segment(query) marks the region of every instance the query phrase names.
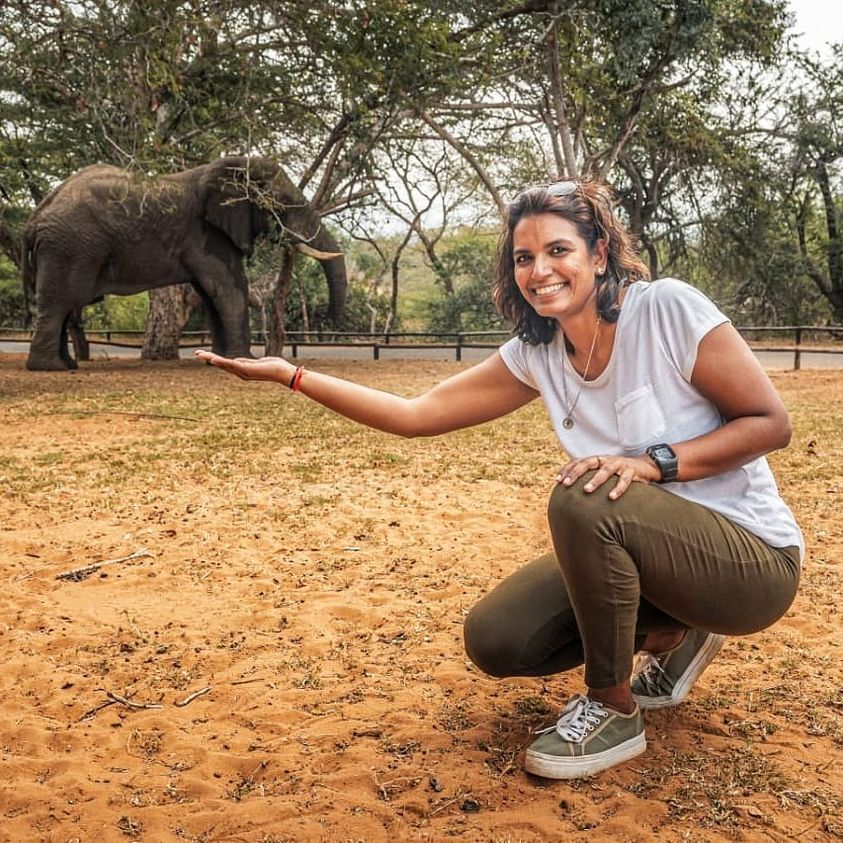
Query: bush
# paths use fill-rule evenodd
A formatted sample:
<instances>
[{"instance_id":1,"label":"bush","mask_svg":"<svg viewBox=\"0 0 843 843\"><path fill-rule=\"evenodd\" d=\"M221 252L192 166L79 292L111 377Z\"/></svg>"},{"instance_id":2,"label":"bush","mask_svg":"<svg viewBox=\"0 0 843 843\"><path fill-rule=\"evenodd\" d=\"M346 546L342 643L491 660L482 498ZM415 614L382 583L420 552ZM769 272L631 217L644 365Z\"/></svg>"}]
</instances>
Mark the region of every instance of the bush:
<instances>
[{"instance_id":1,"label":"bush","mask_svg":"<svg viewBox=\"0 0 843 843\"><path fill-rule=\"evenodd\" d=\"M286 305L285 326L287 331L305 331L305 312L310 331L316 332L335 329L327 323L329 292L321 266L317 261L300 261L297 265ZM369 332L372 325L372 307L375 311L374 315L375 331L379 330L385 323L389 309L389 297L380 294L369 301L366 285L350 282L348 288L345 308L340 328L350 332Z\"/></svg>"},{"instance_id":2,"label":"bush","mask_svg":"<svg viewBox=\"0 0 843 843\"><path fill-rule=\"evenodd\" d=\"M103 301L85 307L83 313L83 322L86 329L94 331L110 330L115 331L145 331L148 313L149 301L148 293L144 291L130 296L106 296Z\"/></svg>"},{"instance_id":3,"label":"bush","mask_svg":"<svg viewBox=\"0 0 843 843\"><path fill-rule=\"evenodd\" d=\"M24 327L26 322L26 315L22 285L18 278L0 277L0 326L7 327Z\"/></svg>"},{"instance_id":4,"label":"bush","mask_svg":"<svg viewBox=\"0 0 843 843\"><path fill-rule=\"evenodd\" d=\"M468 331L500 331L509 329L507 325L497 312L492 300L490 280L479 278L459 286L451 297L443 294L428 303L428 330L435 333L454 333Z\"/></svg>"},{"instance_id":5,"label":"bush","mask_svg":"<svg viewBox=\"0 0 843 843\"><path fill-rule=\"evenodd\" d=\"M427 303L428 319L428 330L433 332L452 333L463 331L493 331L506 330L507 326L497 313L492 300L495 258L495 243L491 237L469 234L458 237L441 256L442 267L453 281L455 290L450 296L440 290L439 295Z\"/></svg>"}]
</instances>

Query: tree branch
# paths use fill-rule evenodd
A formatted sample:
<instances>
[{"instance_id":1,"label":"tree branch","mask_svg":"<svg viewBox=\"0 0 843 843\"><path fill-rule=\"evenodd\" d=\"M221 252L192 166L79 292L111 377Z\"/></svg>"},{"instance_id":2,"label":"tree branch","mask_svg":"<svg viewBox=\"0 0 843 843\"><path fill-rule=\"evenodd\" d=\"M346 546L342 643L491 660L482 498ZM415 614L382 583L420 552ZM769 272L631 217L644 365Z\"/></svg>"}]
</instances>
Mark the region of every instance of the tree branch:
<instances>
[{"instance_id":1,"label":"tree branch","mask_svg":"<svg viewBox=\"0 0 843 843\"><path fill-rule=\"evenodd\" d=\"M565 96L562 84L559 56L559 42L557 16L558 12L558 2L554 2L547 8L552 14L551 21L546 33L546 46L548 58L553 110L555 111L555 127L561 142L565 165L565 174L571 178L577 178L579 174L573 147L573 143L565 106Z\"/></svg>"},{"instance_id":2,"label":"tree branch","mask_svg":"<svg viewBox=\"0 0 843 843\"><path fill-rule=\"evenodd\" d=\"M453 136L427 113L418 107L414 106L416 112L420 119L424 122L441 138L451 145L472 168L491 195L502 217L505 211L505 204L499 192L492 181L490 176L481 163L468 148Z\"/></svg>"}]
</instances>

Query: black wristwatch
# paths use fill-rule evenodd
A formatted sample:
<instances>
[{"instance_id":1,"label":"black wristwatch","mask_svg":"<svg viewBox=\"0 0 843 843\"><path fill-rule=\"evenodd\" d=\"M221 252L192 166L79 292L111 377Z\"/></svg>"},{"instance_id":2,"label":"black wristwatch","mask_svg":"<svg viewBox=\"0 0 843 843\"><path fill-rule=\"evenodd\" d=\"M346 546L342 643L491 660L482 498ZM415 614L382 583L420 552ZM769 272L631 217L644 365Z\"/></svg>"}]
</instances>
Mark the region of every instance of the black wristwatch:
<instances>
[{"instance_id":1,"label":"black wristwatch","mask_svg":"<svg viewBox=\"0 0 843 843\"><path fill-rule=\"evenodd\" d=\"M675 481L678 475L678 458L676 454L668 444L660 443L647 448L646 453L656 464L660 470L662 475L660 483L665 483Z\"/></svg>"}]
</instances>

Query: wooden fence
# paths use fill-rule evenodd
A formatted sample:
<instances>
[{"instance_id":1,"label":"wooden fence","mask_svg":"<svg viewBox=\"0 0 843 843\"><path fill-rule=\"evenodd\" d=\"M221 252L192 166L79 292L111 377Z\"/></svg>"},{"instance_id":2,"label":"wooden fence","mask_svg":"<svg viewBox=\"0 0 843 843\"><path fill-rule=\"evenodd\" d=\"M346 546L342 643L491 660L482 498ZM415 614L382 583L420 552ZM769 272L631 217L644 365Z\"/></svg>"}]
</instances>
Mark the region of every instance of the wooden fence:
<instances>
[{"instance_id":1,"label":"wooden fence","mask_svg":"<svg viewBox=\"0 0 843 843\"><path fill-rule=\"evenodd\" d=\"M373 360L379 360L383 349L422 350L453 350L457 361L463 360L463 349L496 349L512 335L507 331L434 333L422 332L370 333L322 331L318 332L292 332L287 332L285 346L293 357L297 357L299 349L312 347L359 348L371 349ZM793 353L793 369L801 369L802 354L843 354L843 326L800 326L736 326L753 351ZM111 329L102 331L87 330L86 335L89 342L129 348L140 348L145 332ZM210 345L210 335L206 330L182 333L181 348L202 347ZM32 333L18 328L0 327L0 340L8 342L29 342ZM254 345L263 345L265 341L263 334L257 333L251 338ZM818 335L828 335L832 342L819 345L814 338ZM790 343L776 342L782 336L790 338ZM765 341L764 336L771 336L772 340ZM806 337L812 340L806 343Z\"/></svg>"}]
</instances>

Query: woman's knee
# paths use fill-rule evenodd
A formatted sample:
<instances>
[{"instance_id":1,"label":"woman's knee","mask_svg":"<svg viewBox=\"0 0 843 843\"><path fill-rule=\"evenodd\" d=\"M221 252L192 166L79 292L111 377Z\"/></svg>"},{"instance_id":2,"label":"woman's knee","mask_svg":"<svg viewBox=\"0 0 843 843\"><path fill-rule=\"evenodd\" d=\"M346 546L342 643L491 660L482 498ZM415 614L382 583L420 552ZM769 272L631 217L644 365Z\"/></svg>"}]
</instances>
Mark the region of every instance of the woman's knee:
<instances>
[{"instance_id":1,"label":"woman's knee","mask_svg":"<svg viewBox=\"0 0 843 843\"><path fill-rule=\"evenodd\" d=\"M515 656L507 639L502 633L502 625L499 618L494 613L487 611L482 601L470 611L465 620L463 629L465 650L472 663L489 676L501 678L517 675Z\"/></svg>"},{"instance_id":2,"label":"woman's knee","mask_svg":"<svg viewBox=\"0 0 843 843\"><path fill-rule=\"evenodd\" d=\"M552 491L548 502L547 513L549 525L554 534L576 534L585 531L592 532L599 529L606 515L612 514L612 508L618 502L609 500L607 495L612 486L606 484L588 493L582 489L595 472L589 472L571 486L557 484Z\"/></svg>"},{"instance_id":3,"label":"woman's knee","mask_svg":"<svg viewBox=\"0 0 843 843\"><path fill-rule=\"evenodd\" d=\"M634 517L653 503L649 499L653 487L634 482L618 499L610 499L609 494L614 488L618 478L613 477L591 492L585 492L584 487L597 471L588 471L571 486L556 484L550 495L547 510L549 525L554 531L591 534L610 531Z\"/></svg>"}]
</instances>

